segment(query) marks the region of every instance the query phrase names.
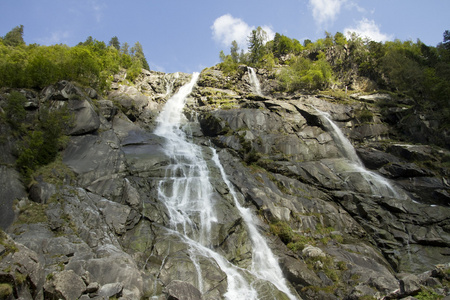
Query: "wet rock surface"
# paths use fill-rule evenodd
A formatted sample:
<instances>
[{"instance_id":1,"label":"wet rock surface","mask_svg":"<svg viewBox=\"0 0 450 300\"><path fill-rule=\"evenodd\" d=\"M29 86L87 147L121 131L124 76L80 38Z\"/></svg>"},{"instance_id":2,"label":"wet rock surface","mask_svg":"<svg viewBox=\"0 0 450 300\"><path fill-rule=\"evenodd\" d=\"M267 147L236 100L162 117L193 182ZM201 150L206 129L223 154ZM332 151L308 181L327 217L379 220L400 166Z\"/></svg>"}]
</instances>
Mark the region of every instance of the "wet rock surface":
<instances>
[{"instance_id":1,"label":"wet rock surface","mask_svg":"<svg viewBox=\"0 0 450 300\"><path fill-rule=\"evenodd\" d=\"M251 269L252 245L247 228L238 212L229 188L212 160L214 148L242 206L253 212L257 227L277 258L284 275L295 295L303 299L359 299L365 297L400 299L414 296L429 289L439 295L448 295L450 244L450 188L446 163L450 156L448 150L432 146L393 142L386 139L391 133L389 125L383 122L375 103L386 100L385 95L361 96L345 103L319 95L271 95L268 88L263 89L264 97L252 95L247 70L240 67L236 78L228 78L215 68L205 70L188 100L183 128L189 139L199 146L207 163L217 219L211 229L212 248L238 267ZM167 99L190 79L188 74L166 74L158 72L144 72L134 86L125 86L118 76L113 84L113 92L102 99L95 91L82 89L69 82L61 82L43 90L38 96L60 108L66 106L75 116L68 143L62 153L62 162L74 175L59 182L46 182L43 176L26 188L11 164L12 147L4 144L0 172L2 178L0 224L4 231L0 244L0 282L9 286L10 299L97 299L114 297L126 299L223 299L230 279L209 255L194 258L185 238L171 230L168 208L158 197L158 187L172 159L165 153L166 139L153 133L158 115ZM381 174L393 188L378 184L373 176L365 175L345 155L314 108L326 112L353 144L365 167L376 174ZM254 281L259 294L271 299L286 299L286 295L270 285ZM258 77L268 81L266 87L274 84L263 71Z\"/></svg>"}]
</instances>

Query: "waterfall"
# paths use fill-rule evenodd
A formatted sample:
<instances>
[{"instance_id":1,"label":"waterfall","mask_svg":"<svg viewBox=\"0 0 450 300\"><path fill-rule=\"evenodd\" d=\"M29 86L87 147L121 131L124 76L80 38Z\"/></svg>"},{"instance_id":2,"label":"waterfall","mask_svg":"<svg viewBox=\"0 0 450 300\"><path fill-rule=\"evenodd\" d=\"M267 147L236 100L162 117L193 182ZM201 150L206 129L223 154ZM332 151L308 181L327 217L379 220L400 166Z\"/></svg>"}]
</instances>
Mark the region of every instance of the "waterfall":
<instances>
[{"instance_id":1,"label":"waterfall","mask_svg":"<svg viewBox=\"0 0 450 300\"><path fill-rule=\"evenodd\" d=\"M209 176L206 163L202 158L201 147L187 141L185 134L180 127L184 116L182 113L185 103L187 97L191 92L200 74L194 73L191 81L187 84L181 87L179 91L169 99L157 119L157 127L154 133L166 139L165 152L171 159L171 164L166 167L165 180L160 181L158 188L158 195L160 200L165 203L169 211L172 230L180 230L184 234L205 244L210 240L209 236L212 223L216 221L211 201L212 187L208 180ZM198 218L200 219L199 224L194 221Z\"/></svg>"},{"instance_id":2,"label":"waterfall","mask_svg":"<svg viewBox=\"0 0 450 300\"><path fill-rule=\"evenodd\" d=\"M176 72L167 76L167 73L166 76L165 74L163 78L165 82L166 91L165 96L170 96L173 92L173 87L175 80L179 78L179 74L180 73Z\"/></svg>"},{"instance_id":3,"label":"waterfall","mask_svg":"<svg viewBox=\"0 0 450 300\"><path fill-rule=\"evenodd\" d=\"M213 188L210 182L208 166L203 157L202 148L190 142L181 127L186 120L183 114L186 99L191 92L200 74L194 73L190 82L181 87L179 91L168 100L157 119L157 126L154 133L159 136L165 138L166 142L164 150L166 155L170 158L170 163L165 168L165 177L159 181L157 189L159 200L166 205L170 220L168 233L179 236L189 247L189 256L197 271L198 285L199 290L203 293L202 272L198 257L208 258L215 262L226 275L228 287L223 297L230 300L243 299L255 300L260 299L253 283L260 282L270 282L281 291L288 295L291 300L296 299L289 291L276 260L262 237L258 232L249 211L241 207L235 198L236 205L246 223L253 246L253 262L251 270L245 270L234 265L212 249L212 242L211 229L217 221L214 206ZM219 169L223 172L218 158L214 158ZM222 173L223 179L227 179ZM263 295L264 299L268 298Z\"/></svg>"},{"instance_id":4,"label":"waterfall","mask_svg":"<svg viewBox=\"0 0 450 300\"><path fill-rule=\"evenodd\" d=\"M236 192L230 181L228 179L224 169L220 161L216 151L213 149L213 160L219 169L223 180L227 186L238 210L248 229L249 235L253 245L252 252L252 271L257 277L270 282L275 285L278 289L286 294L291 300L296 298L290 291L286 283L276 258L268 246L265 240L258 231L252 214L250 210L241 206L237 198Z\"/></svg>"},{"instance_id":5,"label":"waterfall","mask_svg":"<svg viewBox=\"0 0 450 300\"><path fill-rule=\"evenodd\" d=\"M252 89L253 92L260 96L263 96L261 89L259 80L257 77L255 70L251 67L247 67L249 72L249 77Z\"/></svg>"},{"instance_id":6,"label":"waterfall","mask_svg":"<svg viewBox=\"0 0 450 300\"><path fill-rule=\"evenodd\" d=\"M331 119L329 114L319 110L314 107L315 110L319 113L324 125L329 131L338 148L341 152L343 156L351 162L354 169L362 175L365 180L369 183L373 194L381 196L387 196L397 198L402 198L396 190L388 180L382 176L366 169L357 155L353 146L340 129Z\"/></svg>"}]
</instances>

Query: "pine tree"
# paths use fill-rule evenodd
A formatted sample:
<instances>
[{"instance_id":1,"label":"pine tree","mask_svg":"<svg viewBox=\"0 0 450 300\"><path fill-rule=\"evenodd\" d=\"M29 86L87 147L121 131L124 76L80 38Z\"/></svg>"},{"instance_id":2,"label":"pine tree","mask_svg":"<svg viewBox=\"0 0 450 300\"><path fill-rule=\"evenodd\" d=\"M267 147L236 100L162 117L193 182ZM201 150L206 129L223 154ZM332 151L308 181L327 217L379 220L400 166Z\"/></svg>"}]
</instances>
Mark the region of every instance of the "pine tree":
<instances>
[{"instance_id":1,"label":"pine tree","mask_svg":"<svg viewBox=\"0 0 450 300\"><path fill-rule=\"evenodd\" d=\"M18 26L17 26L14 28L3 37L3 41L5 45L10 46L18 46L24 44L26 44L25 43L23 39L23 30L24 26L22 25Z\"/></svg>"},{"instance_id":2,"label":"pine tree","mask_svg":"<svg viewBox=\"0 0 450 300\"><path fill-rule=\"evenodd\" d=\"M139 42L136 42L134 46L131 49L131 55L142 63L142 68L147 69L145 70L150 70L150 68L144 54L142 46Z\"/></svg>"},{"instance_id":3,"label":"pine tree","mask_svg":"<svg viewBox=\"0 0 450 300\"><path fill-rule=\"evenodd\" d=\"M259 62L259 60L263 57L265 53L265 49L264 45L268 38L267 37L267 33L259 26L256 30L252 30L252 31L248 39L249 47L250 59L251 63L255 64Z\"/></svg>"},{"instance_id":4,"label":"pine tree","mask_svg":"<svg viewBox=\"0 0 450 300\"><path fill-rule=\"evenodd\" d=\"M239 61L239 47L236 41L234 40L233 39L232 45L230 51L231 57L234 63L238 63Z\"/></svg>"},{"instance_id":5,"label":"pine tree","mask_svg":"<svg viewBox=\"0 0 450 300\"><path fill-rule=\"evenodd\" d=\"M112 40L110 40L108 45L111 46L112 46L118 50L120 50L120 44L119 40L117 36L115 36L110 39Z\"/></svg>"}]
</instances>

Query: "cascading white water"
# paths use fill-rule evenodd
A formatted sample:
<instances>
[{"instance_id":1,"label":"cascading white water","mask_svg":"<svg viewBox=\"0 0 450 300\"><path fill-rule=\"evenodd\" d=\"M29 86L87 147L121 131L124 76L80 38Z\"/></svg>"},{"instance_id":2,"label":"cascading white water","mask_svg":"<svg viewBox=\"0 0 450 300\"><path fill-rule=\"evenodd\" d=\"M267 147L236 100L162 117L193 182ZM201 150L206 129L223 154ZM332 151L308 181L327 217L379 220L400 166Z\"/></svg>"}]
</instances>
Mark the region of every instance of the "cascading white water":
<instances>
[{"instance_id":1,"label":"cascading white water","mask_svg":"<svg viewBox=\"0 0 450 300\"><path fill-rule=\"evenodd\" d=\"M292 300L297 299L291 292L287 286L281 270L275 257L266 242L257 229L255 220L250 210L241 206L238 199L235 189L228 179L224 169L220 161L216 151L212 148L213 154L212 159L219 169L223 180L226 184L234 200L236 206L247 227L250 238L253 246L252 251L252 271L255 276L259 278L270 282L276 286L279 290L283 292Z\"/></svg>"},{"instance_id":2,"label":"cascading white water","mask_svg":"<svg viewBox=\"0 0 450 300\"><path fill-rule=\"evenodd\" d=\"M168 96L172 94L173 92L173 87L175 80L179 78L179 74L180 73L176 72L173 74L168 75L170 76L164 75L164 77L163 77L165 82L166 90L165 96Z\"/></svg>"},{"instance_id":3,"label":"cascading white water","mask_svg":"<svg viewBox=\"0 0 450 300\"><path fill-rule=\"evenodd\" d=\"M330 115L314 107L323 121L325 127L328 128L333 139L337 145L343 156L352 162L354 170L361 174L370 185L372 192L376 195L387 196L397 198L402 198L389 181L380 175L370 171L365 168L364 165L357 155L355 150L353 146L350 142L345 136L339 127L331 120Z\"/></svg>"},{"instance_id":4,"label":"cascading white water","mask_svg":"<svg viewBox=\"0 0 450 300\"><path fill-rule=\"evenodd\" d=\"M259 80L256 74L256 71L251 67L247 67L249 72L249 77L253 92L260 96L263 96Z\"/></svg>"},{"instance_id":5,"label":"cascading white water","mask_svg":"<svg viewBox=\"0 0 450 300\"><path fill-rule=\"evenodd\" d=\"M200 147L187 141L185 134L180 127L184 116L182 112L187 97L191 92L198 78L199 74L195 72L191 81L187 84L181 87L179 91L169 99L157 119L157 127L155 130L155 134L165 138L166 142L165 148L166 154L171 158L171 164L166 167L166 171L165 180L160 181L158 188L158 196L166 205L169 211L172 229L178 229L195 240L198 240L205 244L211 239L209 237L211 225L216 220L211 201L212 188L208 180L208 169L205 161L201 159L202 155Z\"/></svg>"},{"instance_id":6,"label":"cascading white water","mask_svg":"<svg viewBox=\"0 0 450 300\"><path fill-rule=\"evenodd\" d=\"M211 227L217 221L212 200L212 186L209 180L209 170L203 157L201 147L188 141L185 132L180 128L185 120L182 112L188 95L190 94L200 74L194 73L192 80L169 99L157 119L158 125L154 133L166 139L165 151L171 162L166 168L166 177L159 182L158 189L158 197L167 207L170 219L170 232L179 236L190 248L190 257L197 270L197 276L201 281L202 271L197 258L201 256L213 260L227 276L228 290L223 296L229 300L243 299L258 300L258 294L255 288L247 281L246 277L253 277L273 283L277 288L288 295L290 299L296 299L290 293L285 283L276 260L264 242L251 219L250 212L239 206L239 210L248 224L249 234L255 247L252 270L247 270L236 267L219 254L211 249ZM198 287L202 293L203 284L199 282Z\"/></svg>"}]
</instances>

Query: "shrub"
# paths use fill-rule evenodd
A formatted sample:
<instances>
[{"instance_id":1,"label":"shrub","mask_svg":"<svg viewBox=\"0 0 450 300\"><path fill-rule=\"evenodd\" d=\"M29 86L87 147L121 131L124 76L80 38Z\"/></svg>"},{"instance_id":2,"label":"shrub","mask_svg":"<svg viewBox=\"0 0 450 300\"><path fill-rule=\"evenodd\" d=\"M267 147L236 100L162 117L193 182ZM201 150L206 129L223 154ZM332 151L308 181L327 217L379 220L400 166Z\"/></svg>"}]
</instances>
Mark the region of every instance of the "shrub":
<instances>
[{"instance_id":1,"label":"shrub","mask_svg":"<svg viewBox=\"0 0 450 300\"><path fill-rule=\"evenodd\" d=\"M39 167L50 163L55 160L58 151L62 149L65 143L65 134L66 127L70 124L72 117L66 108L53 111L51 111L47 108L43 108L41 111L39 120L34 126L34 130L30 130L24 135L22 140L19 144L19 153L16 162L16 166L24 177L26 181L29 181L33 172Z\"/></svg>"},{"instance_id":2,"label":"shrub","mask_svg":"<svg viewBox=\"0 0 450 300\"><path fill-rule=\"evenodd\" d=\"M25 96L19 92L13 90L10 94L7 100L7 103L4 109L6 121L11 126L13 130L20 130L24 121L26 117L26 111L24 107L27 100Z\"/></svg>"},{"instance_id":3,"label":"shrub","mask_svg":"<svg viewBox=\"0 0 450 300\"><path fill-rule=\"evenodd\" d=\"M271 224L270 225L270 229L272 233L280 237L280 238L285 244L289 244L292 240L294 236L294 234L289 224L283 221L277 221Z\"/></svg>"},{"instance_id":4,"label":"shrub","mask_svg":"<svg viewBox=\"0 0 450 300\"><path fill-rule=\"evenodd\" d=\"M13 289L11 285L7 283L0 283L0 299L5 299L13 293Z\"/></svg>"}]
</instances>

